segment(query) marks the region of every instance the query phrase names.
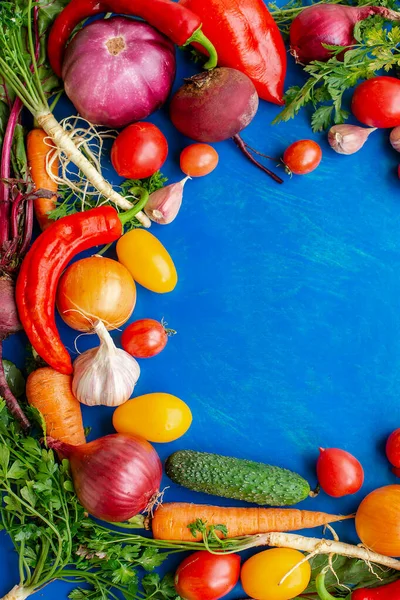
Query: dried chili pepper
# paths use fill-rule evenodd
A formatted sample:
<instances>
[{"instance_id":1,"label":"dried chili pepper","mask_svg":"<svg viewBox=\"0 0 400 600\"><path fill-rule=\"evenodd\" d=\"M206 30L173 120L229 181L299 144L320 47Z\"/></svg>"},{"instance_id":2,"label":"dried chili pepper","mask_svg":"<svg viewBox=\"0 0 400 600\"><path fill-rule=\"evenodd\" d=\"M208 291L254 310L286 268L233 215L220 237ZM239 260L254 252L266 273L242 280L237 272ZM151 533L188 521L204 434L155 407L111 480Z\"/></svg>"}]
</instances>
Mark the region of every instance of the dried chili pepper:
<instances>
[{"instance_id":1,"label":"dried chili pepper","mask_svg":"<svg viewBox=\"0 0 400 600\"><path fill-rule=\"evenodd\" d=\"M70 355L62 342L56 326L55 317L55 300L57 287L60 276L71 259L79 253L94 246L108 244L118 239L123 234L123 224L133 217L138 211L142 209L148 198L148 192L143 190L142 198L130 211L120 214L112 207L104 206L67 216L54 223L37 238L22 263L16 286L16 300L21 323L32 345L41 358L57 371L70 375L73 371Z\"/></svg>"},{"instance_id":2,"label":"dried chili pepper","mask_svg":"<svg viewBox=\"0 0 400 600\"><path fill-rule=\"evenodd\" d=\"M48 55L51 66L56 74L61 78L62 65L65 48L69 38L75 28L81 21L96 15L109 12L140 17L170 38L176 45L183 46L196 42L206 49L210 58L205 67L212 68L217 65L217 55L214 47L202 31L202 23L198 16L189 9L171 0L72 0L57 17L50 32L48 44Z\"/></svg>"},{"instance_id":3,"label":"dried chili pepper","mask_svg":"<svg viewBox=\"0 0 400 600\"><path fill-rule=\"evenodd\" d=\"M352 592L351 596L351 600L400 600L400 580L395 581L395 582L374 588L361 588ZM316 579L316 589L320 600L338 600L334 596L330 594L326 588L325 583L326 569L323 569Z\"/></svg>"},{"instance_id":4,"label":"dried chili pepper","mask_svg":"<svg viewBox=\"0 0 400 600\"><path fill-rule=\"evenodd\" d=\"M180 4L196 13L201 19L203 24L202 28L205 34L213 43L218 54L218 65L233 68L244 72L253 82L261 99L280 105L284 104L282 99L286 69L286 51L283 39L275 22L263 0L180 0Z\"/></svg>"}]
</instances>

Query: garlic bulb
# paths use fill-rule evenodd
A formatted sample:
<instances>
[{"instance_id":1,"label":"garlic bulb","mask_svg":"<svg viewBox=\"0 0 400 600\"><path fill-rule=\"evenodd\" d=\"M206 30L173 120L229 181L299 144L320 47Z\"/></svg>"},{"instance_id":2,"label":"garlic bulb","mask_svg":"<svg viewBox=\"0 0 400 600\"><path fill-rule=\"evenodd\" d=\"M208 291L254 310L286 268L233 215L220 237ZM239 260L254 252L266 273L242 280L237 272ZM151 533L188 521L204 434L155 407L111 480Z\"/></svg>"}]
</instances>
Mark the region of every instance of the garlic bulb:
<instances>
[{"instance_id":1,"label":"garlic bulb","mask_svg":"<svg viewBox=\"0 0 400 600\"><path fill-rule=\"evenodd\" d=\"M398 126L392 130L390 136L390 142L393 148L398 152L400 152L400 126Z\"/></svg>"},{"instance_id":2,"label":"garlic bulb","mask_svg":"<svg viewBox=\"0 0 400 600\"><path fill-rule=\"evenodd\" d=\"M355 153L362 148L371 133L377 129L375 128L365 128L353 125L343 124L341 125L336 125L331 128L328 134L328 141L334 151L340 154L350 155Z\"/></svg>"},{"instance_id":3,"label":"garlic bulb","mask_svg":"<svg viewBox=\"0 0 400 600\"><path fill-rule=\"evenodd\" d=\"M140 368L136 360L125 351L116 347L110 335L102 321L97 321L94 326L94 330L100 338L100 346L86 351L75 360L72 387L73 393L80 402L89 406L102 405L113 407L121 405L130 398L140 374Z\"/></svg>"}]
</instances>

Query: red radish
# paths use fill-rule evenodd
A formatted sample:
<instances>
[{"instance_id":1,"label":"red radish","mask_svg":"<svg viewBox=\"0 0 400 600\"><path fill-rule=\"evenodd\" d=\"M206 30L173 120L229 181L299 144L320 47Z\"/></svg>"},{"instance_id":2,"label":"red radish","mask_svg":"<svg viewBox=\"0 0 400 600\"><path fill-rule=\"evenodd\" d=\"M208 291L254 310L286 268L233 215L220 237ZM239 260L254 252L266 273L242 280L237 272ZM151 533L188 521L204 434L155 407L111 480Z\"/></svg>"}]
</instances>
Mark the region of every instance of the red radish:
<instances>
[{"instance_id":1,"label":"red radish","mask_svg":"<svg viewBox=\"0 0 400 600\"><path fill-rule=\"evenodd\" d=\"M238 134L252 121L258 109L259 101L256 89L249 77L236 69L221 67L191 77L173 96L170 107L170 114L172 122L181 133L198 142L217 142L232 138L240 149L249 159L277 182L282 183L282 179L258 162L250 153L247 146Z\"/></svg>"},{"instance_id":2,"label":"red radish","mask_svg":"<svg viewBox=\"0 0 400 600\"><path fill-rule=\"evenodd\" d=\"M355 90L352 101L351 109L355 117L361 122L372 127L385 128L396 127L400 125L400 80L396 78L387 76L377 76L361 83Z\"/></svg>"},{"instance_id":3,"label":"red radish","mask_svg":"<svg viewBox=\"0 0 400 600\"><path fill-rule=\"evenodd\" d=\"M319 483L324 492L333 497L340 497L356 493L361 489L364 479L364 472L361 464L353 455L343 450L335 448L327 449L320 448L320 455L317 464L317 474Z\"/></svg>"},{"instance_id":4,"label":"red radish","mask_svg":"<svg viewBox=\"0 0 400 600\"><path fill-rule=\"evenodd\" d=\"M74 446L49 438L47 439L49 447L56 450L69 459L75 490L79 500L86 510L96 518L112 522L122 522L128 520L146 508L158 493L162 475L162 468L160 460L154 448L144 439L131 435L118 433L106 436L84 445Z\"/></svg>"},{"instance_id":5,"label":"red radish","mask_svg":"<svg viewBox=\"0 0 400 600\"><path fill-rule=\"evenodd\" d=\"M389 20L400 20L400 14L387 8L370 6L356 7L333 4L316 4L305 9L293 20L290 30L290 48L297 61L306 64L314 60L326 61L332 56L332 52L323 46L322 44L348 47L356 43L354 36L354 28L357 23L373 15L380 15Z\"/></svg>"},{"instance_id":6,"label":"red radish","mask_svg":"<svg viewBox=\"0 0 400 600\"><path fill-rule=\"evenodd\" d=\"M96 124L119 128L147 117L165 103L174 81L176 68L174 47L171 41L155 29L143 22L121 17L115 17L110 19L95 21L78 32L66 49L62 72L66 92L76 108L83 117Z\"/></svg>"}]
</instances>

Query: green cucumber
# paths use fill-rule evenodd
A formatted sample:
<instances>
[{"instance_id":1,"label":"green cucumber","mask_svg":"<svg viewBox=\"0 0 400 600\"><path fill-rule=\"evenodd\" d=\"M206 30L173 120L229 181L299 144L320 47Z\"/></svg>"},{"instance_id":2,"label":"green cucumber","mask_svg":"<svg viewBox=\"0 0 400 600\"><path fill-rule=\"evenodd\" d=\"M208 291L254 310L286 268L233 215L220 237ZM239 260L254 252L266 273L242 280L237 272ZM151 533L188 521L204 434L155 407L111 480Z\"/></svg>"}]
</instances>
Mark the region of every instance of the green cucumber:
<instances>
[{"instance_id":1,"label":"green cucumber","mask_svg":"<svg viewBox=\"0 0 400 600\"><path fill-rule=\"evenodd\" d=\"M278 506L294 505L308 497L310 493L310 487L307 481L299 475L286 469L252 461L188 450L174 452L167 460L165 467L167 476L174 482L192 490L209 494L263 505Z\"/></svg>"}]
</instances>

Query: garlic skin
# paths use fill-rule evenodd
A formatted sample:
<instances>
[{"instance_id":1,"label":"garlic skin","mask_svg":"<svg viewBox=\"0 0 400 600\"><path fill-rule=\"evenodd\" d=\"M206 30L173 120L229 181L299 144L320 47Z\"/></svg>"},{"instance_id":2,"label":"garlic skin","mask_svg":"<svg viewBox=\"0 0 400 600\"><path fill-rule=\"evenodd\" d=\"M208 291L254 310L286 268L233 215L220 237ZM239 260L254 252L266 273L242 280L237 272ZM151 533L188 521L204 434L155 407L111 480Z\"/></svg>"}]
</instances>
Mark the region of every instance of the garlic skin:
<instances>
[{"instance_id":1,"label":"garlic skin","mask_svg":"<svg viewBox=\"0 0 400 600\"><path fill-rule=\"evenodd\" d=\"M391 131L390 136L390 142L393 148L398 152L400 152L400 126L398 126Z\"/></svg>"},{"instance_id":2,"label":"garlic skin","mask_svg":"<svg viewBox=\"0 0 400 600\"><path fill-rule=\"evenodd\" d=\"M187 176L179 182L166 186L152 193L144 209L144 211L149 218L154 222L165 225L171 223L176 217L180 210L183 198L183 191L185 183L191 177Z\"/></svg>"},{"instance_id":3,"label":"garlic skin","mask_svg":"<svg viewBox=\"0 0 400 600\"><path fill-rule=\"evenodd\" d=\"M328 134L328 141L333 150L339 154L350 155L355 153L362 148L371 133L378 128L365 128L353 125L343 124L331 127Z\"/></svg>"},{"instance_id":4,"label":"garlic skin","mask_svg":"<svg viewBox=\"0 0 400 600\"><path fill-rule=\"evenodd\" d=\"M76 398L82 403L88 406L102 405L112 407L118 406L126 402L131 396L140 374L140 367L136 360L125 351L116 347L110 335L102 321L97 321L94 326L94 330L100 338L100 346L86 351L79 356L74 362L74 371L72 383L72 391Z\"/></svg>"}]
</instances>

